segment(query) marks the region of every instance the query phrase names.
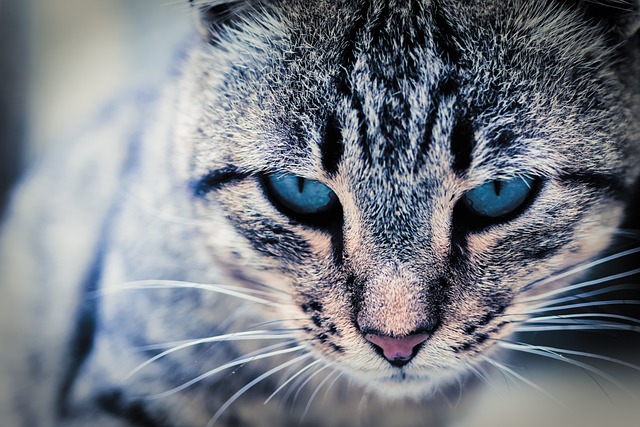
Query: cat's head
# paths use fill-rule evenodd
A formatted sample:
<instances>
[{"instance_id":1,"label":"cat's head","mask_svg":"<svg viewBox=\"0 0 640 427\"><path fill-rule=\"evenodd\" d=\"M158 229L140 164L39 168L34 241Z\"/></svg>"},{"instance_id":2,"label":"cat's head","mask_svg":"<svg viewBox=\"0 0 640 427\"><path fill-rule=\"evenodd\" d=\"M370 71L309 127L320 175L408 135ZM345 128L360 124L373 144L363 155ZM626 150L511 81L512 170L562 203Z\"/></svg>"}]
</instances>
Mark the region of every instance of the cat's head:
<instances>
[{"instance_id":1,"label":"cat's head","mask_svg":"<svg viewBox=\"0 0 640 427\"><path fill-rule=\"evenodd\" d=\"M247 286L260 283L277 289L281 306L271 318L286 319L285 327L299 328L299 339L316 355L392 395L423 393L481 361L529 310L522 298L565 281L536 285L545 278L594 256L606 246L622 215L625 197L638 173L639 108L637 44L631 14L620 13L598 21L581 2L537 1L281 1L196 2L206 41L191 54L189 81L182 104L181 142L190 152L190 174L195 184L195 203L214 258L222 261L234 277Z\"/></svg>"}]
</instances>

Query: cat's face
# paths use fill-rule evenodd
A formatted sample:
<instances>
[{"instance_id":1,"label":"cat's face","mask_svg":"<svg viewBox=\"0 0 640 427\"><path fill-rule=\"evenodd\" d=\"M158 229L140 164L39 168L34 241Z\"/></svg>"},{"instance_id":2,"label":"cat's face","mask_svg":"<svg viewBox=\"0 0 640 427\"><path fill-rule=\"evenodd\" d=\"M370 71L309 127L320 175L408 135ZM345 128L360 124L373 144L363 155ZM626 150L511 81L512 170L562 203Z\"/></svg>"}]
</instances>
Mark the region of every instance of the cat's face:
<instances>
[{"instance_id":1,"label":"cat's face","mask_svg":"<svg viewBox=\"0 0 640 427\"><path fill-rule=\"evenodd\" d=\"M391 395L422 394L482 361L529 311L522 298L541 291L536 282L593 256L605 247L621 216L626 189L637 175L638 154L633 149L639 126L631 119L633 94L621 79L602 31L586 26L579 14L553 3L512 1L497 9L478 3L368 2L327 1L304 7L307 2L279 2L246 21L229 26L212 46L204 45L190 59L198 82L185 90L183 129L188 129L184 145L192 147L190 177L198 183L196 206L215 259L221 260L238 281L248 287L264 285L275 288L273 299L283 304L264 316L285 321L281 326L298 329L299 340L315 355Z\"/></svg>"}]
</instances>

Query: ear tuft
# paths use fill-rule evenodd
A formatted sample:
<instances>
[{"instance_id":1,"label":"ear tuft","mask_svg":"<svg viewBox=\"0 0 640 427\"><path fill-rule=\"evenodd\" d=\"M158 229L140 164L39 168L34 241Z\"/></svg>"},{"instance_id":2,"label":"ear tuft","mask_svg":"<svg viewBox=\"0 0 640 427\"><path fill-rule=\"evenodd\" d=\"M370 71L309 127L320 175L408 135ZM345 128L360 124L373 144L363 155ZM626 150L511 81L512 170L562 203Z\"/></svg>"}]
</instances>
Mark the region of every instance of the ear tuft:
<instances>
[{"instance_id":1,"label":"ear tuft","mask_svg":"<svg viewBox=\"0 0 640 427\"><path fill-rule=\"evenodd\" d=\"M239 28L241 22L243 22L248 12L256 8L258 0L189 0L195 15L197 26L199 32L205 40L211 43L216 43L221 31L226 28Z\"/></svg>"}]
</instances>

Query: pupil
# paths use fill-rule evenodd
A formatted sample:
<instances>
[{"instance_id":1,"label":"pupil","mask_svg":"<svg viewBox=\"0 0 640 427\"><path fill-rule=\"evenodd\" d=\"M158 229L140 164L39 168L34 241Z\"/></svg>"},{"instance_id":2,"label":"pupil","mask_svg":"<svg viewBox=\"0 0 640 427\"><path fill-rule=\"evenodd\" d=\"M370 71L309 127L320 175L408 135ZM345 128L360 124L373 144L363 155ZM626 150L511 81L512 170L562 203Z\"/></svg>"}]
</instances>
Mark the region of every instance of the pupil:
<instances>
[{"instance_id":1,"label":"pupil","mask_svg":"<svg viewBox=\"0 0 640 427\"><path fill-rule=\"evenodd\" d=\"M498 180L495 180L493 183L494 191L497 196L501 196L500 195L502 188L502 181Z\"/></svg>"},{"instance_id":2,"label":"pupil","mask_svg":"<svg viewBox=\"0 0 640 427\"><path fill-rule=\"evenodd\" d=\"M297 177L297 182L298 190L301 194L303 191L305 183L305 179L301 177Z\"/></svg>"}]
</instances>

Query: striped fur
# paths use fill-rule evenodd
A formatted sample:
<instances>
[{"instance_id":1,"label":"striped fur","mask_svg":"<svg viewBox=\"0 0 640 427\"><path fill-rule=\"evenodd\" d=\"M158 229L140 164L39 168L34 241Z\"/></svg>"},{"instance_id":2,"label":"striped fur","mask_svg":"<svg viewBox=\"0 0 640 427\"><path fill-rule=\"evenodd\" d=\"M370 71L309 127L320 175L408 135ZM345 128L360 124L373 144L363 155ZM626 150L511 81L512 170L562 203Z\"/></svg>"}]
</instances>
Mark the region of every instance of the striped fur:
<instances>
[{"instance_id":1,"label":"striped fur","mask_svg":"<svg viewBox=\"0 0 640 427\"><path fill-rule=\"evenodd\" d=\"M442 423L439 399L485 361L528 315L528 298L567 285L574 275L545 283L546 278L594 258L610 243L640 172L640 46L637 34L638 2L486 0L393 1L305 0L224 1L196 0L192 2L203 39L192 46L179 77L140 109L110 118L101 130L70 145L66 158L56 158L34 172L19 189L3 235L3 262L12 267L6 278L25 277L16 287L27 286L27 296L17 291L11 319L20 318L19 310L41 312L10 332L12 348L2 373L22 383L2 392L13 408L7 425L124 426L285 426L304 418L303 425L354 425L355 409L364 394L383 403L367 412L374 426ZM263 185L266 175L286 172L325 183L338 195L341 212L322 226L307 225L277 209ZM535 193L518 212L496 225L471 222L459 205L464 194L488 181L518 176L536 178ZM400 368L389 363L364 336L370 331L395 337L426 330L431 334L408 365ZM317 387L328 386L323 402L312 405ZM267 405L261 404L289 378L293 380Z\"/></svg>"}]
</instances>

